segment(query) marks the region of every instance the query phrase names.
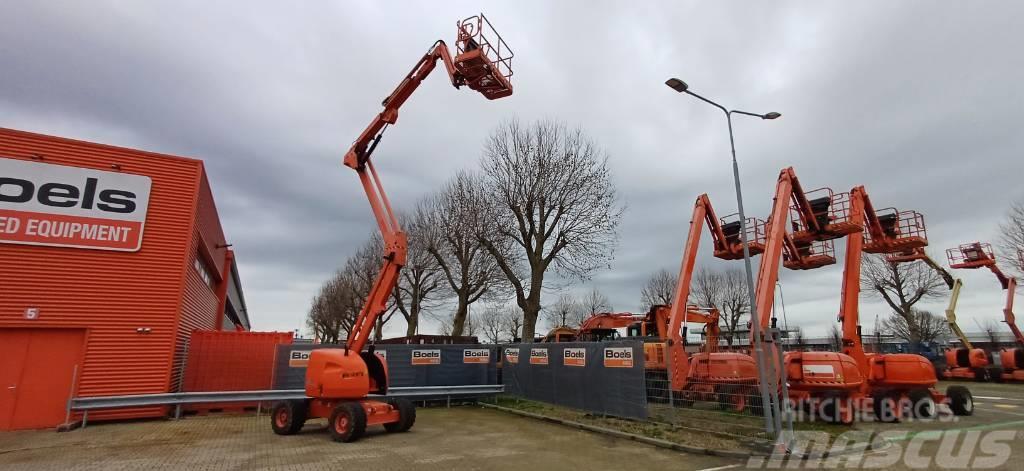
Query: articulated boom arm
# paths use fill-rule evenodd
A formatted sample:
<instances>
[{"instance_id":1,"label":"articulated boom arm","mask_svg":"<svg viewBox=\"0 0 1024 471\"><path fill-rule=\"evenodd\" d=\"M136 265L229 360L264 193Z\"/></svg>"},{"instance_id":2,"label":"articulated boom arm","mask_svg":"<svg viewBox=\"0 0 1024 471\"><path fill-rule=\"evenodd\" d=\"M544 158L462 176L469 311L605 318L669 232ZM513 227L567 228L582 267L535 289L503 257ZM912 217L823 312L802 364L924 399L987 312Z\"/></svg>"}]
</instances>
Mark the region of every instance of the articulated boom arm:
<instances>
[{"instance_id":1,"label":"articulated boom arm","mask_svg":"<svg viewBox=\"0 0 1024 471\"><path fill-rule=\"evenodd\" d=\"M512 72L499 70L499 63L507 68L512 53L506 49L507 57L500 57L500 46L504 44L498 35L498 55L484 36L482 28L486 21L482 14L459 22L458 47L460 55L453 61L445 41L437 41L394 90L382 103L384 108L358 137L344 157L344 164L357 172L383 237L384 263L351 330L346 343L346 350L359 353L367 342L376 321L385 310L387 301L398 281L399 272L406 262L407 252L407 238L400 226L370 158L388 126L396 123L399 109L434 69L438 60L443 62L452 84L457 88L466 85L490 99L502 98L513 93L508 78Z\"/></svg>"},{"instance_id":2,"label":"articulated boom arm","mask_svg":"<svg viewBox=\"0 0 1024 471\"><path fill-rule=\"evenodd\" d=\"M956 269L961 268L972 269L987 267L998 279L1003 289L1007 291L1007 299L1003 310L1004 320L1011 330L1018 344L1024 346L1024 335L1016 324L1013 309L1014 299L1017 282L1015 278L1008 276L1001 271L997 265L994 253L988 243L974 242L967 244L963 244L955 248L947 249L947 257L950 263L950 267Z\"/></svg>"},{"instance_id":3,"label":"articulated boom arm","mask_svg":"<svg viewBox=\"0 0 1024 471\"><path fill-rule=\"evenodd\" d=\"M767 234L764 251L759 268L756 289L754 312L757 316L752 318L752 322L759 322L762 329L769 326L782 253L787 240L787 223L791 200L796 199L796 205L808 224L816 224L815 219L793 168L789 167L782 170L779 176L771 212L767 222ZM751 345L754 345L753 329L751 329Z\"/></svg>"},{"instance_id":4,"label":"articulated boom arm","mask_svg":"<svg viewBox=\"0 0 1024 471\"><path fill-rule=\"evenodd\" d=\"M969 350L975 348L973 346L959 326L956 319L956 314L955 312L962 284L961 279L955 279L953 285L950 300L947 308L945 311L948 326L951 332L959 338L964 348L969 349Z\"/></svg>"},{"instance_id":5,"label":"articulated boom arm","mask_svg":"<svg viewBox=\"0 0 1024 471\"><path fill-rule=\"evenodd\" d=\"M867 359L859 332L859 302L862 253L864 242L864 231L857 231L847 236L847 241L842 285L840 310L838 318L842 325L843 353L848 355L855 359L861 366L861 371L867 371ZM865 216L864 206L866 194L863 187L858 186L850 191L851 206L850 223L863 225Z\"/></svg>"}]
</instances>

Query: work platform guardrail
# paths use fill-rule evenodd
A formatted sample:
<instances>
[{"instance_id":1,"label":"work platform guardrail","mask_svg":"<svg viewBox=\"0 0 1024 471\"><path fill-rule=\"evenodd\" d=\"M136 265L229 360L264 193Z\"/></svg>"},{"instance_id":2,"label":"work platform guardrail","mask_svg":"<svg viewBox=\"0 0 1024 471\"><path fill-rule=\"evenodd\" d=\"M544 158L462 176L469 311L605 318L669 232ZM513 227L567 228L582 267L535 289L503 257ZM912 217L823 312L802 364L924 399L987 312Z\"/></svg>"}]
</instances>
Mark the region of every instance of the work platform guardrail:
<instances>
[{"instance_id":1,"label":"work platform guardrail","mask_svg":"<svg viewBox=\"0 0 1024 471\"><path fill-rule=\"evenodd\" d=\"M175 418L180 418L182 405L194 404L231 403L294 400L307 399L305 390L294 390L232 391L214 392L192 392L134 395L87 397L72 398L68 404L68 423L72 411L82 411L82 428L87 425L89 411L93 410L161 406L175 406ZM504 385L461 385L453 386L390 387L386 395L367 395L372 398L402 397L414 400L433 400L444 399L450 402L451 398L470 398L498 394L504 391Z\"/></svg>"}]
</instances>

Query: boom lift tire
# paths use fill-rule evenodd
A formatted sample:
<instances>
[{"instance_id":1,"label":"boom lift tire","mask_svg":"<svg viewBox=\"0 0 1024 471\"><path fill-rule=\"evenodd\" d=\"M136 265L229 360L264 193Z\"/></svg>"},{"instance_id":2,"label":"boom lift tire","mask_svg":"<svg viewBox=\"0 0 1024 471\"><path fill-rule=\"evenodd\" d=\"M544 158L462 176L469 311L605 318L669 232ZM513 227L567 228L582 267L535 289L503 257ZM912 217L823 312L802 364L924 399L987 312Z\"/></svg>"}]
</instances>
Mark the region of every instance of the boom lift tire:
<instances>
[{"instance_id":1,"label":"boom lift tire","mask_svg":"<svg viewBox=\"0 0 1024 471\"><path fill-rule=\"evenodd\" d=\"M416 416L416 409L413 403L407 399L401 398L395 398L388 401L391 406L398 410L400 418L398 422L388 423L384 424L385 430L390 433L395 433L406 432L412 427L415 422Z\"/></svg>"},{"instance_id":2,"label":"boom lift tire","mask_svg":"<svg viewBox=\"0 0 1024 471\"><path fill-rule=\"evenodd\" d=\"M954 414L958 416L969 416L973 414L974 408L973 396L967 388L963 386L954 385L947 388L946 395L949 401L949 405Z\"/></svg>"},{"instance_id":3,"label":"boom lift tire","mask_svg":"<svg viewBox=\"0 0 1024 471\"><path fill-rule=\"evenodd\" d=\"M746 409L747 403L745 392L742 388L734 385L728 385L720 388L717 397L720 410L741 413Z\"/></svg>"},{"instance_id":4,"label":"boom lift tire","mask_svg":"<svg viewBox=\"0 0 1024 471\"><path fill-rule=\"evenodd\" d=\"M365 432L367 418L364 410L361 404L357 402L344 402L335 407L329 419L328 426L333 440L339 442L351 442L361 437Z\"/></svg>"},{"instance_id":5,"label":"boom lift tire","mask_svg":"<svg viewBox=\"0 0 1024 471\"><path fill-rule=\"evenodd\" d=\"M898 394L878 392L873 399L873 410L876 421L887 423L894 423L899 421L899 403Z\"/></svg>"},{"instance_id":6,"label":"boom lift tire","mask_svg":"<svg viewBox=\"0 0 1024 471\"><path fill-rule=\"evenodd\" d=\"M913 417L920 419L929 419L934 418L937 414L937 407L935 401L930 392L926 389L916 389L909 392L908 397L910 402L909 406Z\"/></svg>"},{"instance_id":7,"label":"boom lift tire","mask_svg":"<svg viewBox=\"0 0 1024 471\"><path fill-rule=\"evenodd\" d=\"M1002 375L1002 371L1000 367L993 366L988 368L988 374L991 381L998 383L1002 383L1003 381Z\"/></svg>"},{"instance_id":8,"label":"boom lift tire","mask_svg":"<svg viewBox=\"0 0 1024 471\"><path fill-rule=\"evenodd\" d=\"M977 382L984 382L988 381L988 370L983 368L976 368L974 371L974 380Z\"/></svg>"},{"instance_id":9,"label":"boom lift tire","mask_svg":"<svg viewBox=\"0 0 1024 471\"><path fill-rule=\"evenodd\" d=\"M301 430L306 420L308 407L306 400L291 400L279 402L275 404L270 415L274 433L280 435L291 435L296 433Z\"/></svg>"}]
</instances>

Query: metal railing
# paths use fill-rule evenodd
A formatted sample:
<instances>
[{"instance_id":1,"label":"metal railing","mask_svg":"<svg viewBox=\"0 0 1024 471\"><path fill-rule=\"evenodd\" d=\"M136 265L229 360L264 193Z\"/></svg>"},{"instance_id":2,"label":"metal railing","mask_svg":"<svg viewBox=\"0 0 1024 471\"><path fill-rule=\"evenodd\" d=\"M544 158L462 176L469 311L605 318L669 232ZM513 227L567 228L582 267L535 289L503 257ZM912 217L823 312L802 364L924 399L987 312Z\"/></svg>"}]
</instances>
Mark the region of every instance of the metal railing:
<instances>
[{"instance_id":1,"label":"metal railing","mask_svg":"<svg viewBox=\"0 0 1024 471\"><path fill-rule=\"evenodd\" d=\"M89 411L111 409L159 406L175 406L175 418L180 418L182 405L198 404L298 400L307 398L304 390L229 391L209 392L191 392L114 396L78 397L70 399L67 409L67 418L66 422L70 422L71 411L82 411L82 428L87 425ZM450 402L451 398L468 398L499 394L504 391L504 385L460 385L449 386L391 387L386 395L367 395L371 398L400 397L418 400L431 400L444 399Z\"/></svg>"}]
</instances>

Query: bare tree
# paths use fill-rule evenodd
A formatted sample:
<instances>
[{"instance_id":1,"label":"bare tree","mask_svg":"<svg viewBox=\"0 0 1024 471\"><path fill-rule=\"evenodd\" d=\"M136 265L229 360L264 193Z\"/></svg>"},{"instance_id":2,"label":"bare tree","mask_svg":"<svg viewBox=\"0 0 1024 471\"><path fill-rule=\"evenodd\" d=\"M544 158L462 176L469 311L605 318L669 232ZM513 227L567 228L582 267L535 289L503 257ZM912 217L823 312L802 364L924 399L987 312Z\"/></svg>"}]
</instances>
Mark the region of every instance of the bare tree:
<instances>
[{"instance_id":1,"label":"bare tree","mask_svg":"<svg viewBox=\"0 0 1024 471\"><path fill-rule=\"evenodd\" d=\"M504 308L503 311L503 320L504 328L509 335L509 341L515 341L515 339L521 339L521 335L523 326L523 317L521 313L514 309Z\"/></svg>"},{"instance_id":2,"label":"bare tree","mask_svg":"<svg viewBox=\"0 0 1024 471\"><path fill-rule=\"evenodd\" d=\"M491 216L479 234L480 239L495 259L514 290L516 302L523 312L523 340L532 343L541 306L541 295L547 270L552 267L565 277L585 280L595 270L609 263L618 240L617 230L623 213L604 151L580 129L570 130L562 123L541 120L527 127L514 120L500 126L487 140L482 161L485 188L483 194L489 197Z\"/></svg>"},{"instance_id":3,"label":"bare tree","mask_svg":"<svg viewBox=\"0 0 1024 471\"><path fill-rule=\"evenodd\" d=\"M1012 204L1005 217L1004 222L1000 224L1000 239L999 246L1001 253L1003 259L1010 261L1010 266L1015 267L1017 274L1024 274L1024 200L1020 200Z\"/></svg>"},{"instance_id":4,"label":"bare tree","mask_svg":"<svg viewBox=\"0 0 1024 471\"><path fill-rule=\"evenodd\" d=\"M902 318L907 330L907 341L913 346L919 345L929 333L930 325L922 325L918 322L930 322L930 318L917 315L913 306L921 300L943 296L946 291L946 285L940 274L922 261L895 264L889 262L881 255L865 254L862 259L861 286L865 294L883 299L895 313ZM885 319L883 325L889 323L892 319Z\"/></svg>"},{"instance_id":5,"label":"bare tree","mask_svg":"<svg viewBox=\"0 0 1024 471\"><path fill-rule=\"evenodd\" d=\"M829 340L833 351L841 351L843 346L843 337L842 333L839 328L836 324L832 324L831 329L829 335Z\"/></svg>"},{"instance_id":6,"label":"bare tree","mask_svg":"<svg viewBox=\"0 0 1024 471\"><path fill-rule=\"evenodd\" d=\"M702 267L693 277L691 293L689 302L704 307L713 307L719 309L723 336L729 346L733 345L736 337L742 329L741 320L747 317L749 313L749 297L743 272L733 269L722 272L716 272Z\"/></svg>"},{"instance_id":7,"label":"bare tree","mask_svg":"<svg viewBox=\"0 0 1024 471\"><path fill-rule=\"evenodd\" d=\"M947 326L944 318L924 310L912 309L910 320L896 312L891 313L889 317L882 320L882 327L891 332L895 338L902 340L908 343L912 352L918 351L923 344L929 344L945 338L948 333Z\"/></svg>"},{"instance_id":8,"label":"bare tree","mask_svg":"<svg viewBox=\"0 0 1024 471\"><path fill-rule=\"evenodd\" d=\"M355 293L351 277L340 269L331 278L324 282L319 291L314 297L305 323L316 339L324 343L338 343L348 335L361 308L358 295Z\"/></svg>"},{"instance_id":9,"label":"bare tree","mask_svg":"<svg viewBox=\"0 0 1024 471\"><path fill-rule=\"evenodd\" d=\"M803 351L806 346L806 340L802 328L798 326L793 329L793 340L792 347L795 347L795 350L799 351Z\"/></svg>"},{"instance_id":10,"label":"bare tree","mask_svg":"<svg viewBox=\"0 0 1024 471\"><path fill-rule=\"evenodd\" d=\"M991 319L980 325L980 326L990 343L990 349L998 349L1001 345L999 333L1001 330L999 323Z\"/></svg>"},{"instance_id":11,"label":"bare tree","mask_svg":"<svg viewBox=\"0 0 1024 471\"><path fill-rule=\"evenodd\" d=\"M586 318L585 307L575 298L571 294L563 293L554 304L543 309L542 311L545 320L549 327L554 328L564 326L576 328Z\"/></svg>"},{"instance_id":12,"label":"bare tree","mask_svg":"<svg viewBox=\"0 0 1024 471\"><path fill-rule=\"evenodd\" d=\"M613 309L608 297L598 291L597 287L592 287L592 289L582 298L580 302L582 309L580 322L590 316L596 313L609 312Z\"/></svg>"},{"instance_id":13,"label":"bare tree","mask_svg":"<svg viewBox=\"0 0 1024 471\"><path fill-rule=\"evenodd\" d=\"M660 269L648 279L641 293L641 310L646 310L655 305L671 305L678 280L677 275L665 269Z\"/></svg>"},{"instance_id":14,"label":"bare tree","mask_svg":"<svg viewBox=\"0 0 1024 471\"><path fill-rule=\"evenodd\" d=\"M423 213L417 212L415 217L402 216L401 223L407 232L408 246L407 260L393 294L393 300L396 308L406 320L407 326L406 335L411 336L417 333L421 314L432 305L431 301L436 299L442 286L442 276L437 260L429 251L429 236L431 232L428 226L429 222L424 218Z\"/></svg>"},{"instance_id":15,"label":"bare tree","mask_svg":"<svg viewBox=\"0 0 1024 471\"><path fill-rule=\"evenodd\" d=\"M485 342L494 344L501 343L505 337L506 331L506 319L505 319L507 308L502 305L492 305L487 306L477 317L481 333L483 335Z\"/></svg>"},{"instance_id":16,"label":"bare tree","mask_svg":"<svg viewBox=\"0 0 1024 471\"><path fill-rule=\"evenodd\" d=\"M448 181L440 191L420 204L417 210L417 220L421 221L426 247L443 275L447 289L456 299L455 311L450 319L452 335L463 335L469 307L492 289L497 287L503 277L495 259L486 251L477 235L481 226L489 222L486 211L487 203L478 177L466 172L461 172Z\"/></svg>"},{"instance_id":17,"label":"bare tree","mask_svg":"<svg viewBox=\"0 0 1024 471\"><path fill-rule=\"evenodd\" d=\"M380 255L383 251L383 242L379 233L373 233L369 239L347 260L342 271L351 281L355 296L361 309L375 282L381 268L381 260ZM393 295L389 300L385 313L378 317L374 325L373 336L374 341L382 340L384 327L391 319L396 311Z\"/></svg>"}]
</instances>

